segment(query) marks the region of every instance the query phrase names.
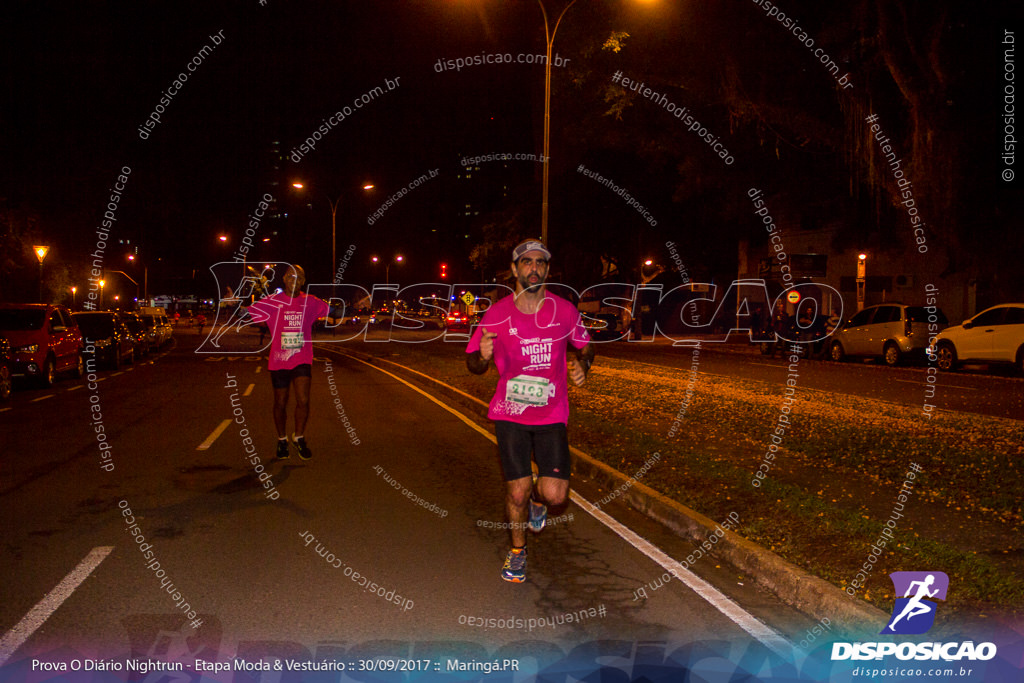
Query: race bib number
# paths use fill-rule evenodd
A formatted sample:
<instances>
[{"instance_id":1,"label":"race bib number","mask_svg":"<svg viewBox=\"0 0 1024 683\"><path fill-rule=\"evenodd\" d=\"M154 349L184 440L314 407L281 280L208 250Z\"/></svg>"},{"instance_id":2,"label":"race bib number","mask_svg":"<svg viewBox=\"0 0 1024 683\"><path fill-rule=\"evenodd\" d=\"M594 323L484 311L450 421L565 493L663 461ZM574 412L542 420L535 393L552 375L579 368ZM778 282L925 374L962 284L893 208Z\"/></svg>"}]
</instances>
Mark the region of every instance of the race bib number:
<instances>
[{"instance_id":1,"label":"race bib number","mask_svg":"<svg viewBox=\"0 0 1024 683\"><path fill-rule=\"evenodd\" d=\"M505 400L514 403L536 406L546 406L550 397L554 396L555 386L547 379L525 375L521 375L510 379L507 383Z\"/></svg>"},{"instance_id":2,"label":"race bib number","mask_svg":"<svg viewBox=\"0 0 1024 683\"><path fill-rule=\"evenodd\" d=\"M297 332L283 332L281 339L281 348L284 350L297 350L302 348L304 343L303 335L301 331Z\"/></svg>"}]
</instances>

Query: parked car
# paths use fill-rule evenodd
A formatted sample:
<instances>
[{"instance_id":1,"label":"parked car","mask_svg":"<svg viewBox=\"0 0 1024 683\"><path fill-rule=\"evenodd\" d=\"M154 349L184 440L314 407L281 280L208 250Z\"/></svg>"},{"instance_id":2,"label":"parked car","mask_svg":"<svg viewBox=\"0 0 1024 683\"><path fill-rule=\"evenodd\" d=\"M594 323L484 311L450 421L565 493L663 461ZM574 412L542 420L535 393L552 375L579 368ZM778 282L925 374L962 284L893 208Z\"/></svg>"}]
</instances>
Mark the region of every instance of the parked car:
<instances>
[{"instance_id":1,"label":"parked car","mask_svg":"<svg viewBox=\"0 0 1024 683\"><path fill-rule=\"evenodd\" d=\"M833 361L840 361L849 356L881 358L889 366L896 366L908 357L924 357L929 341L929 324L937 325L940 330L949 325L946 317L937 307L930 313L924 306L910 306L893 302L866 307L847 320L836 332L829 346L830 356ZM929 315L936 319L930 323Z\"/></svg>"},{"instance_id":2,"label":"parked car","mask_svg":"<svg viewBox=\"0 0 1024 683\"><path fill-rule=\"evenodd\" d=\"M171 339L173 329L164 313L148 313L142 312L140 316L146 328L148 341L151 349L159 349Z\"/></svg>"},{"instance_id":3,"label":"parked car","mask_svg":"<svg viewBox=\"0 0 1024 683\"><path fill-rule=\"evenodd\" d=\"M97 311L93 312L78 312L73 315L81 330L84 339L86 359L93 357L96 363L115 369L119 368L123 362L130 364L134 362L135 343L132 334L121 319L118 313L111 311Z\"/></svg>"},{"instance_id":4,"label":"parked car","mask_svg":"<svg viewBox=\"0 0 1024 683\"><path fill-rule=\"evenodd\" d=\"M1024 303L1010 303L990 307L958 325L947 328L938 334L929 350L940 370L953 371L962 363L972 361L990 363L1013 363L1019 371L1024 372Z\"/></svg>"},{"instance_id":5,"label":"parked car","mask_svg":"<svg viewBox=\"0 0 1024 683\"><path fill-rule=\"evenodd\" d=\"M149 337L144 323L138 314L129 312L128 313L122 312L121 317L132 336L134 344L136 358L146 357L149 353L150 349Z\"/></svg>"},{"instance_id":6,"label":"parked car","mask_svg":"<svg viewBox=\"0 0 1024 683\"><path fill-rule=\"evenodd\" d=\"M66 372L80 378L85 369L82 354L82 335L70 312L65 307L54 304L9 304L0 304L0 333L6 337L12 349L14 360L13 377L25 377L49 386L56 381L58 374Z\"/></svg>"},{"instance_id":7,"label":"parked car","mask_svg":"<svg viewBox=\"0 0 1024 683\"><path fill-rule=\"evenodd\" d=\"M14 360L12 351L8 340L4 337L0 336L0 401L5 401L9 399L12 391L13 376L14 370Z\"/></svg>"}]
</instances>

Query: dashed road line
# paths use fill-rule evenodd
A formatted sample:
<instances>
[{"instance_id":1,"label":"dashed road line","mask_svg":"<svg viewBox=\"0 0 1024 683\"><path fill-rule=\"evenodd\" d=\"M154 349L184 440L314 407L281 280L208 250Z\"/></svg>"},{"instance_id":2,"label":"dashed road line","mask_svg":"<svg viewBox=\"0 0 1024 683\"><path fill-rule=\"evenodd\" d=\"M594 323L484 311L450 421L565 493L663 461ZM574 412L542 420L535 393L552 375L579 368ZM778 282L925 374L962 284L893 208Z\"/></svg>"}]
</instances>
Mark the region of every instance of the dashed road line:
<instances>
[{"instance_id":1,"label":"dashed road line","mask_svg":"<svg viewBox=\"0 0 1024 683\"><path fill-rule=\"evenodd\" d=\"M195 450L207 450L219 437L232 422L230 419L224 419L211 433Z\"/></svg>"}]
</instances>

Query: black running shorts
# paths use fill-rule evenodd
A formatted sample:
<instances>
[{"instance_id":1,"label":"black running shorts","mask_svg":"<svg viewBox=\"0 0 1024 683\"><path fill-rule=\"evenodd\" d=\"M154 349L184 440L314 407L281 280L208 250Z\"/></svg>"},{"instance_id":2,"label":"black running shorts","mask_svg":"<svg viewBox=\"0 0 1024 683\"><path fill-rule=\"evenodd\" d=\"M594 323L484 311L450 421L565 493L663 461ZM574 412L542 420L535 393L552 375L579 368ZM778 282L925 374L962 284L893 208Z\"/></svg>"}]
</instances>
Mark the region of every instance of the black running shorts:
<instances>
[{"instance_id":1,"label":"black running shorts","mask_svg":"<svg viewBox=\"0 0 1024 683\"><path fill-rule=\"evenodd\" d=\"M527 425L506 421L495 421L495 431L505 482L531 476L531 454L537 464L539 476L569 480L571 472L571 461L568 443L566 425L561 423L545 425Z\"/></svg>"},{"instance_id":2,"label":"black running shorts","mask_svg":"<svg viewBox=\"0 0 1024 683\"><path fill-rule=\"evenodd\" d=\"M273 389L282 389L289 388L293 379L297 377L311 377L311 364L301 364L293 368L282 370L274 370L270 371Z\"/></svg>"}]
</instances>

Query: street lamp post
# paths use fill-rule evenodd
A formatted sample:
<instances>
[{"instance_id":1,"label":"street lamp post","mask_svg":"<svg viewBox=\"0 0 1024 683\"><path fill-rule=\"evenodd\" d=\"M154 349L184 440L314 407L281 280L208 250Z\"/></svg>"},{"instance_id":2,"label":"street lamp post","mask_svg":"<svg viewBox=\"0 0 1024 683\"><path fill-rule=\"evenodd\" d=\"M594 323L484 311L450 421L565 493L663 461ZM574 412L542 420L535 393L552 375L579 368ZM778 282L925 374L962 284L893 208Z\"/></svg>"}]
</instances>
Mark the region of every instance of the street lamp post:
<instances>
[{"instance_id":1,"label":"street lamp post","mask_svg":"<svg viewBox=\"0 0 1024 683\"><path fill-rule=\"evenodd\" d=\"M336 259L336 218L337 208L343 195L339 194L337 198L332 200L330 196L325 193L323 193L331 208L332 226L332 231L331 268L329 272L333 275L338 267ZM299 190L305 189L305 185L301 182L293 182L292 186ZM373 189L374 185L370 183L365 183L362 189L366 191ZM332 283L337 285L336 278L332 278Z\"/></svg>"},{"instance_id":2,"label":"street lamp post","mask_svg":"<svg viewBox=\"0 0 1024 683\"><path fill-rule=\"evenodd\" d=\"M121 274L134 284L136 288L136 295L135 299L138 300L139 290L139 284L125 272L120 270L110 270L106 272ZM119 300L115 295L115 301ZM103 282L101 280L101 288Z\"/></svg>"},{"instance_id":3,"label":"street lamp post","mask_svg":"<svg viewBox=\"0 0 1024 683\"><path fill-rule=\"evenodd\" d=\"M76 306L76 297L77 287L73 286L69 289L71 289L73 297L73 301L72 310L74 310Z\"/></svg>"},{"instance_id":4,"label":"street lamp post","mask_svg":"<svg viewBox=\"0 0 1024 683\"><path fill-rule=\"evenodd\" d=\"M105 279L99 280L100 293L100 297L99 310L103 310L103 302L105 283Z\"/></svg>"},{"instance_id":5,"label":"street lamp post","mask_svg":"<svg viewBox=\"0 0 1024 683\"><path fill-rule=\"evenodd\" d=\"M867 253L861 253L858 255L857 268L856 288L857 306L857 312L863 310L865 302L866 286L866 265Z\"/></svg>"},{"instance_id":6,"label":"street lamp post","mask_svg":"<svg viewBox=\"0 0 1024 683\"><path fill-rule=\"evenodd\" d=\"M568 10L577 0L572 0L563 10L556 20L553 28L549 28L548 14L542 0L538 1L544 20L546 43L545 83L544 125L543 130L543 154L542 207L541 242L548 244L549 183L550 135L550 113L551 73L554 37L560 22Z\"/></svg>"},{"instance_id":7,"label":"street lamp post","mask_svg":"<svg viewBox=\"0 0 1024 683\"><path fill-rule=\"evenodd\" d=\"M148 306L148 265L143 264L144 271L143 298ZM135 254L128 254L128 260L134 263L136 259Z\"/></svg>"},{"instance_id":8,"label":"street lamp post","mask_svg":"<svg viewBox=\"0 0 1024 683\"><path fill-rule=\"evenodd\" d=\"M395 255L392 261L385 264L386 275L386 279L385 288L387 289L389 282L389 270L392 263L396 265L401 265L404 261L404 256L400 255ZM371 261L376 264L380 262L380 259L376 256L372 256Z\"/></svg>"},{"instance_id":9,"label":"street lamp post","mask_svg":"<svg viewBox=\"0 0 1024 683\"><path fill-rule=\"evenodd\" d=\"M42 285L43 277L43 262L48 252L49 247L47 246L38 245L32 247L37 257L39 264L39 275L38 296L40 303L43 303Z\"/></svg>"}]
</instances>

